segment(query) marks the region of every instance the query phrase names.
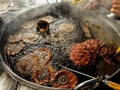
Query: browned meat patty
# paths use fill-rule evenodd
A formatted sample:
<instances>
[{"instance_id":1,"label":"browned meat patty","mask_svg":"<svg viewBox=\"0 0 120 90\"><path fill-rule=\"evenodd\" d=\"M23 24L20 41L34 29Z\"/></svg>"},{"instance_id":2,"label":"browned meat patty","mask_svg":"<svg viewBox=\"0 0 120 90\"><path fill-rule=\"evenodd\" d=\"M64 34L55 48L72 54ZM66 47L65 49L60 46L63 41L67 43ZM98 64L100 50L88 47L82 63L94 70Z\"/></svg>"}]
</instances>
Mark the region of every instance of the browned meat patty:
<instances>
[{"instance_id":1,"label":"browned meat patty","mask_svg":"<svg viewBox=\"0 0 120 90\"><path fill-rule=\"evenodd\" d=\"M23 36L19 34L13 34L15 35L10 35L8 39L9 42L12 43L16 43L17 42L22 41Z\"/></svg>"},{"instance_id":2,"label":"browned meat patty","mask_svg":"<svg viewBox=\"0 0 120 90\"><path fill-rule=\"evenodd\" d=\"M23 50L24 46L25 45L21 42L17 43L8 44L6 48L6 52L8 56L12 56L17 54L21 51Z\"/></svg>"},{"instance_id":3,"label":"browned meat patty","mask_svg":"<svg viewBox=\"0 0 120 90\"><path fill-rule=\"evenodd\" d=\"M80 66L84 66L92 64L96 61L96 56L99 51L100 44L98 40L94 39L91 39L87 40L85 42L81 43L77 43L72 46L70 52L70 58L76 65Z\"/></svg>"},{"instance_id":4,"label":"browned meat patty","mask_svg":"<svg viewBox=\"0 0 120 90\"><path fill-rule=\"evenodd\" d=\"M47 64L48 64L49 60L50 62L51 57L52 53L51 55L50 49L49 51L47 48L39 48L35 50L34 53L39 59L38 63L40 64L38 65L42 65L40 66Z\"/></svg>"},{"instance_id":5,"label":"browned meat patty","mask_svg":"<svg viewBox=\"0 0 120 90\"><path fill-rule=\"evenodd\" d=\"M29 43L27 44L31 43L29 44L36 43L38 41L39 37L40 36L36 33L30 32L26 32L22 34L23 36L23 42L25 43Z\"/></svg>"},{"instance_id":6,"label":"browned meat patty","mask_svg":"<svg viewBox=\"0 0 120 90\"><path fill-rule=\"evenodd\" d=\"M36 55L32 54L28 54L19 59L17 63L16 64L17 71L22 75L25 76L29 75L32 71L33 73L33 71L36 66L36 62L38 59L38 57Z\"/></svg>"},{"instance_id":7,"label":"browned meat patty","mask_svg":"<svg viewBox=\"0 0 120 90\"><path fill-rule=\"evenodd\" d=\"M55 17L49 16L46 16L42 17L38 20L44 20L48 22L49 23L53 22L54 18Z\"/></svg>"},{"instance_id":8,"label":"browned meat patty","mask_svg":"<svg viewBox=\"0 0 120 90\"><path fill-rule=\"evenodd\" d=\"M93 64L97 59L96 57L98 57L104 60L106 63L114 65L112 61L111 60L111 59L114 55L116 51L115 50L115 49L109 46L104 44L105 43L101 41L96 39L89 39L84 42L82 43L77 43L72 46L70 52L70 58L76 65L80 66L84 66ZM119 60L117 57L119 56L114 57Z\"/></svg>"},{"instance_id":9,"label":"browned meat patty","mask_svg":"<svg viewBox=\"0 0 120 90\"><path fill-rule=\"evenodd\" d=\"M50 66L45 66L43 67L39 67L33 72L31 80L32 80L32 82L42 85L47 83L50 82L51 77L54 73L54 69Z\"/></svg>"},{"instance_id":10,"label":"browned meat patty","mask_svg":"<svg viewBox=\"0 0 120 90\"><path fill-rule=\"evenodd\" d=\"M76 76L76 75L71 72L67 70L62 70L57 72L56 72L54 76L53 75L52 80L54 83L54 87L59 88L75 88L78 82L78 80Z\"/></svg>"},{"instance_id":11,"label":"browned meat patty","mask_svg":"<svg viewBox=\"0 0 120 90\"><path fill-rule=\"evenodd\" d=\"M33 21L29 21L25 22L24 24L22 24L21 28L25 30L28 30L35 26L35 22Z\"/></svg>"},{"instance_id":12,"label":"browned meat patty","mask_svg":"<svg viewBox=\"0 0 120 90\"><path fill-rule=\"evenodd\" d=\"M74 29L75 28L73 24L72 26L72 24L67 22L68 23L64 23L60 24L58 30L62 32L72 32Z\"/></svg>"}]
</instances>

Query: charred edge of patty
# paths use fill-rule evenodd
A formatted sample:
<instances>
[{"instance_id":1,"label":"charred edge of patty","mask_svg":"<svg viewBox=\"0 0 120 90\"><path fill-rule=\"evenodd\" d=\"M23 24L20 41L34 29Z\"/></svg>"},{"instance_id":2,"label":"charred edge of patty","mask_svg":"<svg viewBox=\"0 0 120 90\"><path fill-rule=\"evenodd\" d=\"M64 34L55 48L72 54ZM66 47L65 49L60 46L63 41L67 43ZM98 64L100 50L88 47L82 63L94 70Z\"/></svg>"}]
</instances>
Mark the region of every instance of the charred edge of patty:
<instances>
[{"instance_id":1,"label":"charred edge of patty","mask_svg":"<svg viewBox=\"0 0 120 90\"><path fill-rule=\"evenodd\" d=\"M50 50L49 50L46 48L39 48L35 50L40 51L41 50L47 53L48 55L48 57L45 61L44 59L45 63L44 61L43 64L41 66L47 65L48 63L51 59L52 54L51 54ZM37 62L39 62L38 60Z\"/></svg>"},{"instance_id":2,"label":"charred edge of patty","mask_svg":"<svg viewBox=\"0 0 120 90\"><path fill-rule=\"evenodd\" d=\"M34 71L34 67L36 66L36 60L37 62L39 58L35 55L33 54L29 54L24 57L20 58L18 62L16 63L15 67L17 70L16 71L21 75L19 76L25 77L29 75ZM31 61L30 59L31 57Z\"/></svg>"},{"instance_id":3,"label":"charred edge of patty","mask_svg":"<svg viewBox=\"0 0 120 90\"><path fill-rule=\"evenodd\" d=\"M39 67L39 65L33 73L31 79L31 81L37 84L43 85L49 83L52 75L54 74L54 68L53 70L52 66L51 66L47 65L49 66Z\"/></svg>"},{"instance_id":4,"label":"charred edge of patty","mask_svg":"<svg viewBox=\"0 0 120 90\"><path fill-rule=\"evenodd\" d=\"M78 77L77 79L76 75L69 71L64 69L65 70L61 70L55 73L55 74L51 80L55 83L54 84L53 86L57 88L75 88L75 86L76 86L78 82Z\"/></svg>"},{"instance_id":5,"label":"charred edge of patty","mask_svg":"<svg viewBox=\"0 0 120 90\"><path fill-rule=\"evenodd\" d=\"M22 43L13 43L16 44L20 44L20 47L18 51L12 51L9 45L7 46L6 47L6 52L8 56L13 56L17 54L22 50L23 50L23 49L25 45Z\"/></svg>"}]
</instances>

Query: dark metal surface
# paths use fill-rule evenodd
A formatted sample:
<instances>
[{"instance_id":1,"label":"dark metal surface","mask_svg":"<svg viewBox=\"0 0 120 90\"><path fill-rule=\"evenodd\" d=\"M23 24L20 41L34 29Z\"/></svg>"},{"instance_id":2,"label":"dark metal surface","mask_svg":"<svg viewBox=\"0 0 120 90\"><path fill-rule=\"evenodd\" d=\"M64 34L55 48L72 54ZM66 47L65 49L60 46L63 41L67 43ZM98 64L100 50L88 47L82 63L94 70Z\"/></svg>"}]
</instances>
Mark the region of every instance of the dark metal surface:
<instances>
[{"instance_id":1,"label":"dark metal surface","mask_svg":"<svg viewBox=\"0 0 120 90\"><path fill-rule=\"evenodd\" d=\"M0 16L0 29L1 31L3 24L4 26L4 22L2 18Z\"/></svg>"}]
</instances>

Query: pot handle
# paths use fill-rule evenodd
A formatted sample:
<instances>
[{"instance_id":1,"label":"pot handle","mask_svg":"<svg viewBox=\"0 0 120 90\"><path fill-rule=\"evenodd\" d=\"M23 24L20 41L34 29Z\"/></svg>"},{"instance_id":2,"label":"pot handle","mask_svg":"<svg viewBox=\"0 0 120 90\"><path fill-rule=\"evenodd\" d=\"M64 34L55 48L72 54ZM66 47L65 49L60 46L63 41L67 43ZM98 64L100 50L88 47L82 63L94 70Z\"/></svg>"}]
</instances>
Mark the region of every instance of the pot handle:
<instances>
[{"instance_id":1,"label":"pot handle","mask_svg":"<svg viewBox=\"0 0 120 90\"><path fill-rule=\"evenodd\" d=\"M119 20L120 20L120 18L117 14L113 13L111 13L106 16L112 19Z\"/></svg>"},{"instance_id":2,"label":"pot handle","mask_svg":"<svg viewBox=\"0 0 120 90\"><path fill-rule=\"evenodd\" d=\"M110 81L107 81L106 79L105 84L111 88L116 90L120 90L120 84Z\"/></svg>"}]
</instances>

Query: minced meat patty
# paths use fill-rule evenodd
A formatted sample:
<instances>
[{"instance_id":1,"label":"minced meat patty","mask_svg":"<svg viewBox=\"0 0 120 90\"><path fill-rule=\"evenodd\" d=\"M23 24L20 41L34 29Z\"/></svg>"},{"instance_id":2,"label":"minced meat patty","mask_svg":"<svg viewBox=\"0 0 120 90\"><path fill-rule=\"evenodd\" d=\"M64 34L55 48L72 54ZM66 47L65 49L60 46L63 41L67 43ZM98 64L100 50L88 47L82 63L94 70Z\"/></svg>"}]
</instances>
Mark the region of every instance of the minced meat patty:
<instances>
[{"instance_id":1,"label":"minced meat patty","mask_svg":"<svg viewBox=\"0 0 120 90\"><path fill-rule=\"evenodd\" d=\"M11 43L15 43L23 40L22 39L23 36L19 34L13 34L15 35L10 35L8 39L9 42Z\"/></svg>"},{"instance_id":2,"label":"minced meat patty","mask_svg":"<svg viewBox=\"0 0 120 90\"><path fill-rule=\"evenodd\" d=\"M74 65L80 66L84 66L93 64L97 59L97 57L98 57L104 60L106 63L111 64L113 65L113 61L112 63L111 59L114 55L116 51L115 50L115 49L110 46L103 44L105 43L101 41L96 39L90 39L88 40L87 40L82 43L77 43L75 44L71 47L69 55L70 55L70 59L76 64ZM117 57L114 57L119 61L118 55Z\"/></svg>"},{"instance_id":3,"label":"minced meat patty","mask_svg":"<svg viewBox=\"0 0 120 90\"><path fill-rule=\"evenodd\" d=\"M87 50L84 44L82 43L78 43L74 45L71 47L70 56L70 58L75 64L79 66L83 66L88 65L94 63L96 60L96 54L92 53L93 52L90 52L94 50L92 48ZM91 49L92 49L92 50L91 51ZM92 63L91 62L92 60Z\"/></svg>"},{"instance_id":4,"label":"minced meat patty","mask_svg":"<svg viewBox=\"0 0 120 90\"><path fill-rule=\"evenodd\" d=\"M70 52L70 58L75 64L79 66L83 66L93 64L96 60L96 54L98 53L100 45L101 46L102 45L99 40L95 39L91 39L87 40L85 42L81 43L77 43L72 46Z\"/></svg>"},{"instance_id":5,"label":"minced meat patty","mask_svg":"<svg viewBox=\"0 0 120 90\"><path fill-rule=\"evenodd\" d=\"M38 59L39 58L35 55L31 53L32 54L28 54L20 58L16 64L17 71L21 74L19 75L25 76L29 75L34 69L36 66L36 62Z\"/></svg>"},{"instance_id":6,"label":"minced meat patty","mask_svg":"<svg viewBox=\"0 0 120 90\"><path fill-rule=\"evenodd\" d=\"M6 52L8 56L13 56L17 54L21 51L23 50L24 46L25 45L21 42L17 43L14 43L8 44L6 48Z\"/></svg>"}]
</instances>

